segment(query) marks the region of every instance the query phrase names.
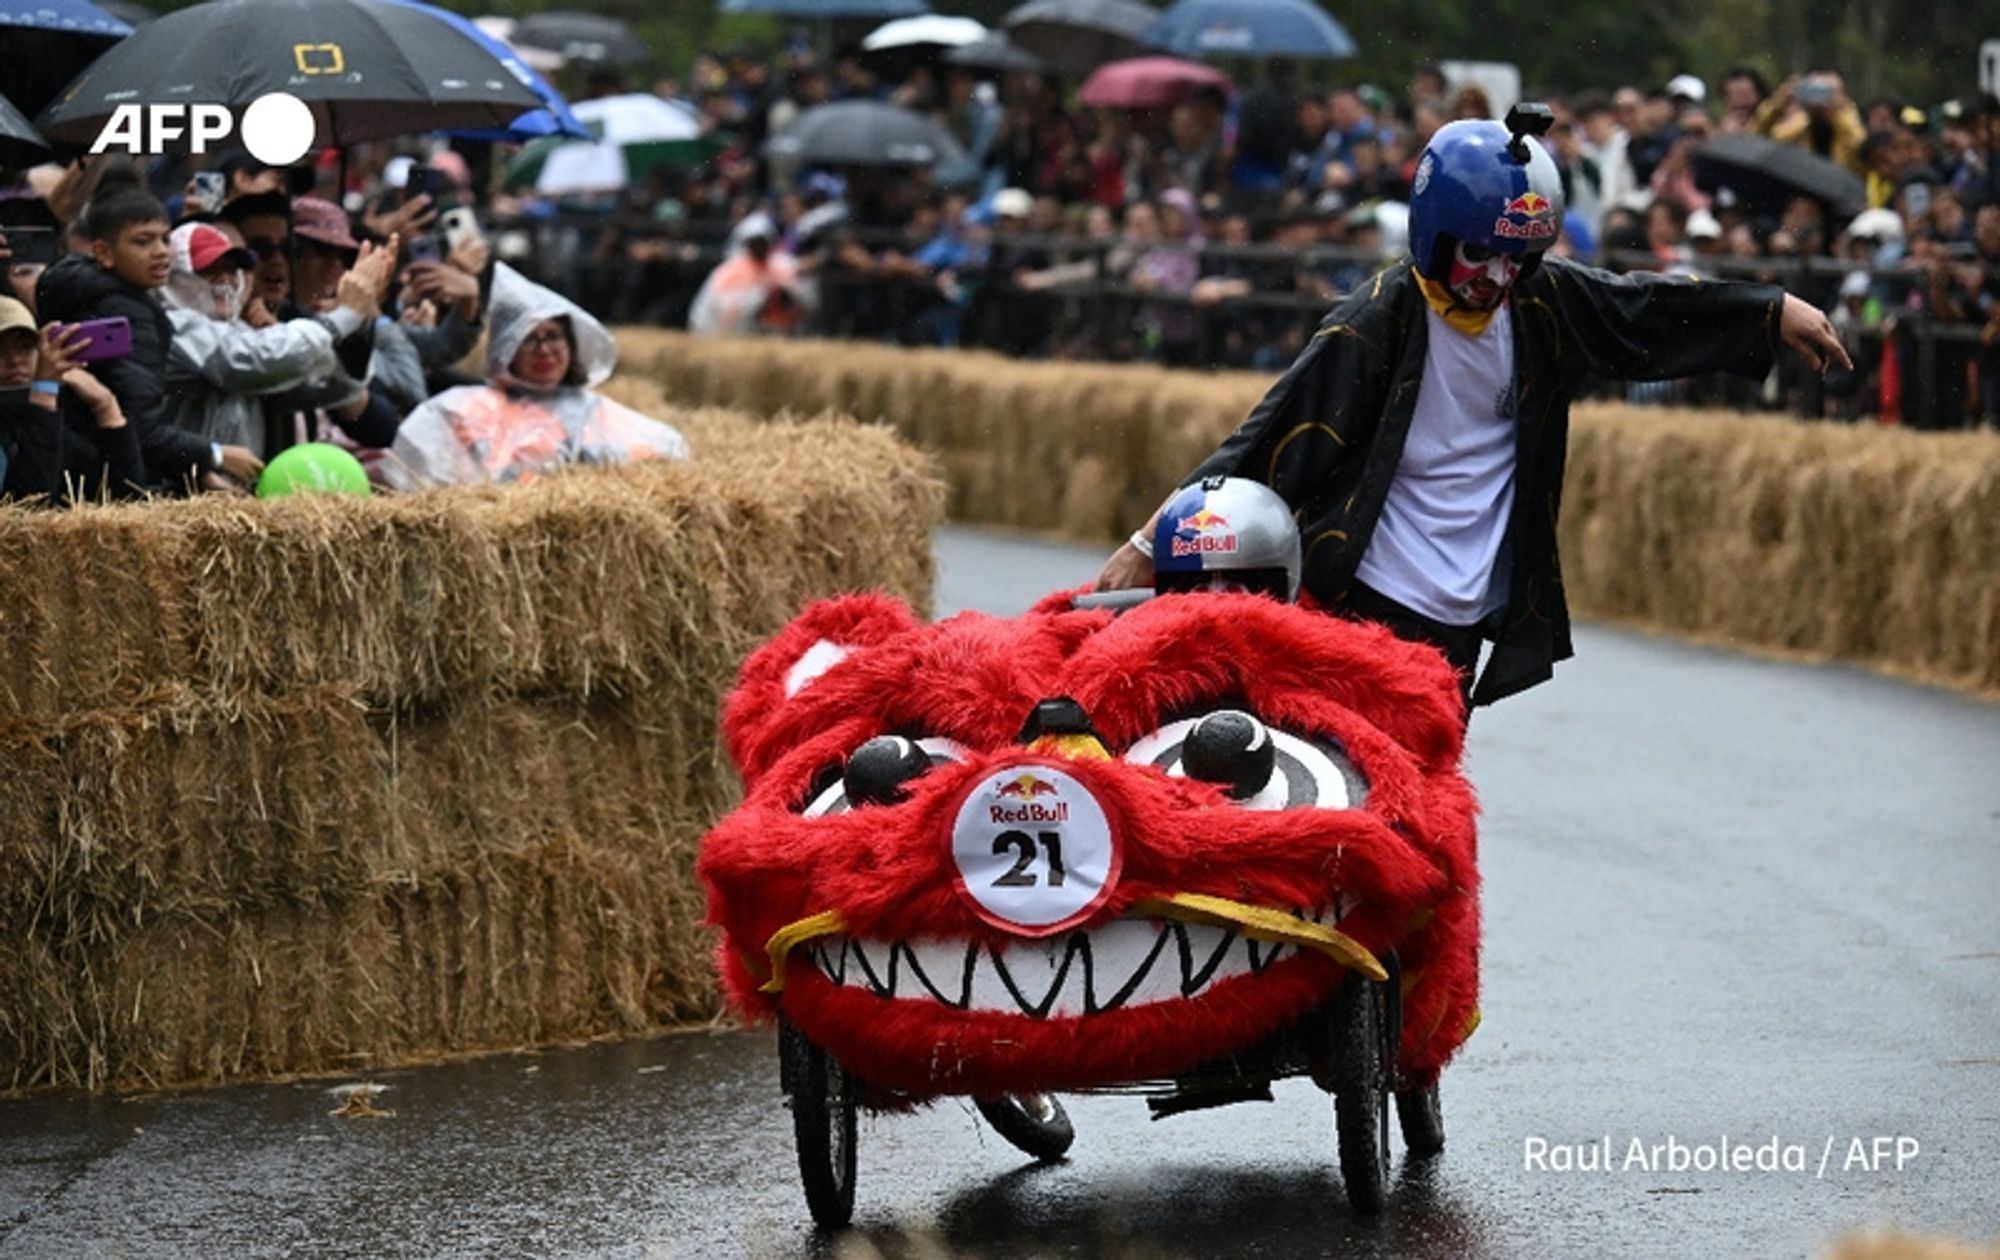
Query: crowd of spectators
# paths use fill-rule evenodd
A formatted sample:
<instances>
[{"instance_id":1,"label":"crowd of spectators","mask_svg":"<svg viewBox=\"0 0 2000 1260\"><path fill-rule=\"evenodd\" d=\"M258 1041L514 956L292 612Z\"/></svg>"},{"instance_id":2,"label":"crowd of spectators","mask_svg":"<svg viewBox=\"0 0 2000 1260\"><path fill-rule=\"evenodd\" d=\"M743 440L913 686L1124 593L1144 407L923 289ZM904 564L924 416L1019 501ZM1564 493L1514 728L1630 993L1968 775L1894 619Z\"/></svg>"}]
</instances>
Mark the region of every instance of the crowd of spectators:
<instances>
[{"instance_id":1,"label":"crowd of spectators","mask_svg":"<svg viewBox=\"0 0 2000 1260\"><path fill-rule=\"evenodd\" d=\"M885 338L916 344L976 344L1024 355L1130 358L1275 369L1289 360L1325 305L1400 251L1409 183L1427 137L1451 118L1496 116L1487 92L1426 67L1394 93L1366 85L1308 86L1299 66L1269 61L1235 94L1203 89L1149 111L1080 107L1071 81L1024 73L984 78L967 69L919 64L894 82L854 55L824 66L800 43L771 61L752 50L699 60L688 77L654 85L693 103L722 148L712 161L629 190L578 279L592 305L625 319L685 323L713 258L697 242L758 256L732 317L707 328ZM1685 73L1655 87L1545 95L1557 119L1546 140L1562 171L1570 207L1562 249L1610 266L1776 279L1838 315L1864 370L1826 383L1787 381L1722 402L1792 406L1847 418L1883 412L1914 426L1944 428L2000 421L2000 103L1986 94L1933 106L1851 97L1840 75L1824 70L1772 84L1752 68L1734 68L1712 86ZM932 115L971 155L950 169L827 172L762 160L763 140L813 104L858 97L883 99ZM1860 207L1704 176L1694 154L1711 137L1741 131L1803 148L1849 172L1866 199ZM1706 400L1708 385L1650 389L1634 397Z\"/></svg>"},{"instance_id":2,"label":"crowd of spectators","mask_svg":"<svg viewBox=\"0 0 2000 1260\"><path fill-rule=\"evenodd\" d=\"M1235 93L1201 87L1149 111L1079 107L1071 84L1037 73L991 77L917 62L891 83L856 56L825 65L801 44L779 55L701 58L686 79L653 85L697 109L709 142L692 165L658 167L633 187L558 203L499 179L505 152L431 137L325 155L295 170L267 169L239 151L206 164L97 159L0 178L0 254L10 285L0 304L0 474L14 497L246 490L270 457L307 441L348 448L382 487L518 478L565 461L686 455L679 435L596 394L613 350L603 322L652 322L720 334L852 336L938 346L981 345L1017 355L1281 369L1329 305L1404 251L1409 187L1425 140L1448 119L1494 115L1485 92L1422 69L1394 94L1366 86L1310 86L1298 67L1271 61ZM1547 144L1562 173L1569 207L1559 250L1612 266L1777 280L1831 313L1858 365L1851 375L1600 387L1637 402L1710 402L1943 429L2000 422L2000 101L1984 94L1931 107L1851 97L1839 75L1821 71L1774 84L1739 68L1713 86L1683 74L1654 89L1555 95ZM765 139L816 103L878 97L933 116L968 156L936 169L822 169L765 159ZM1853 184L1858 206L1704 171L1701 146L1726 133L1754 133L1817 154ZM130 327L129 354L94 355L76 326L109 317Z\"/></svg>"},{"instance_id":3,"label":"crowd of spectators","mask_svg":"<svg viewBox=\"0 0 2000 1260\"><path fill-rule=\"evenodd\" d=\"M28 173L0 203L0 259L9 281L0 311L0 495L20 501L53 502L193 493L251 493L268 461L293 447L322 444L364 484L399 490L526 479L567 463L687 457L680 434L595 392L615 363L616 343L598 318L497 259L475 213L470 167L445 150L422 165L406 154L343 188L339 163L278 170L239 151L194 174L178 162L98 158Z\"/></svg>"}]
</instances>

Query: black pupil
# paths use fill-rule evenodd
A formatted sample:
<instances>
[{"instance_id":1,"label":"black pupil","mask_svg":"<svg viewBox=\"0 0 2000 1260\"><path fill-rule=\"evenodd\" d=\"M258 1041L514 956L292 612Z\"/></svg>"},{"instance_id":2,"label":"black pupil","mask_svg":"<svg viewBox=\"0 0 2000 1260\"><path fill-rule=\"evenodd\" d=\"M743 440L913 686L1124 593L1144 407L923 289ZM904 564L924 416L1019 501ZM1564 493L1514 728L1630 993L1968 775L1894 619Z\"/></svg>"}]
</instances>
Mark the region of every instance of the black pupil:
<instances>
[{"instance_id":1,"label":"black pupil","mask_svg":"<svg viewBox=\"0 0 2000 1260\"><path fill-rule=\"evenodd\" d=\"M1189 734L1182 749L1182 765L1187 777L1223 786L1232 798L1243 799L1255 795L1270 779L1275 763L1275 745L1261 722L1250 714L1232 710L1213 713L1202 719Z\"/></svg>"},{"instance_id":2,"label":"black pupil","mask_svg":"<svg viewBox=\"0 0 2000 1260\"><path fill-rule=\"evenodd\" d=\"M929 769L931 763L927 754L911 740L898 736L879 736L858 747L849 758L842 777L844 791L850 806L888 804L903 799L903 786Z\"/></svg>"}]
</instances>

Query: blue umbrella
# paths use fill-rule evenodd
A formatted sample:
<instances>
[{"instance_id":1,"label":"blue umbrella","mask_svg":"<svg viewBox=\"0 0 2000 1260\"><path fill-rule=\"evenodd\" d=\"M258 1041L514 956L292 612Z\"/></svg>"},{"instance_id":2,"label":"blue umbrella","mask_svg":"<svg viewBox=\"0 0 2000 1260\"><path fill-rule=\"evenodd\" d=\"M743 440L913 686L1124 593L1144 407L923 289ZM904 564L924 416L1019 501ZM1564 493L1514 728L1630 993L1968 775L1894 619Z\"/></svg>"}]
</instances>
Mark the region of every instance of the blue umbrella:
<instances>
[{"instance_id":1,"label":"blue umbrella","mask_svg":"<svg viewBox=\"0 0 2000 1260\"><path fill-rule=\"evenodd\" d=\"M1335 59L1354 55L1357 47L1337 20L1310 0L1178 0L1146 30L1147 41L1183 57L1239 56L1253 58Z\"/></svg>"},{"instance_id":2,"label":"blue umbrella","mask_svg":"<svg viewBox=\"0 0 2000 1260\"><path fill-rule=\"evenodd\" d=\"M586 140L593 135L584 123L574 115L566 101L542 75L527 65L510 46L481 29L470 19L454 12L415 0L392 0L392 2L423 11L455 28L484 47L513 75L544 101L544 108L521 114L504 129L473 129L451 133L469 139L520 142L548 136L562 136Z\"/></svg>"},{"instance_id":3,"label":"blue umbrella","mask_svg":"<svg viewBox=\"0 0 2000 1260\"><path fill-rule=\"evenodd\" d=\"M133 29L131 25L87 0L0 0L0 26L13 26L31 29L95 35L116 39L130 34Z\"/></svg>"},{"instance_id":4,"label":"blue umbrella","mask_svg":"<svg viewBox=\"0 0 2000 1260\"><path fill-rule=\"evenodd\" d=\"M765 13L804 18L833 18L850 17L889 18L920 15L932 11L927 0L722 0L721 11L733 13Z\"/></svg>"}]
</instances>

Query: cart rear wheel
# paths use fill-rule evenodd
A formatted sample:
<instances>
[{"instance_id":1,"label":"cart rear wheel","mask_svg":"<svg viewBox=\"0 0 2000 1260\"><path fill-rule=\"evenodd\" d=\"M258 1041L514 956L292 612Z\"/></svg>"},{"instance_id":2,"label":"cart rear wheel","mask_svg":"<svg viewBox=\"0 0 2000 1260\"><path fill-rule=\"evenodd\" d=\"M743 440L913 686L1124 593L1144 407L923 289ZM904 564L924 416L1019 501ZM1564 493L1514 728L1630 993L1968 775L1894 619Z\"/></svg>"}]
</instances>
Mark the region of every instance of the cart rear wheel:
<instances>
[{"instance_id":1,"label":"cart rear wheel","mask_svg":"<svg viewBox=\"0 0 2000 1260\"><path fill-rule=\"evenodd\" d=\"M1061 1103L1052 1093L1029 1093L976 1098L975 1103L980 1113L997 1132L1017 1149L1043 1163L1060 1162L1074 1141L1074 1129Z\"/></svg>"},{"instance_id":2,"label":"cart rear wheel","mask_svg":"<svg viewBox=\"0 0 2000 1260\"><path fill-rule=\"evenodd\" d=\"M790 1100L801 1179L814 1223L827 1228L844 1228L852 1218L856 1164L856 1107L853 1077L791 1023L781 1018L779 1027L782 1082Z\"/></svg>"},{"instance_id":3,"label":"cart rear wheel","mask_svg":"<svg viewBox=\"0 0 2000 1260\"><path fill-rule=\"evenodd\" d=\"M1396 1108L1403 1141L1411 1158L1430 1158L1442 1152L1445 1145L1445 1135L1438 1082L1434 1082L1425 1088L1400 1090L1395 1094Z\"/></svg>"},{"instance_id":4,"label":"cart rear wheel","mask_svg":"<svg viewBox=\"0 0 2000 1260\"><path fill-rule=\"evenodd\" d=\"M1349 1202L1360 1215L1376 1215L1385 1207L1390 1174L1389 1079L1386 1002L1382 985L1353 976L1332 1008L1340 1060L1334 1104L1339 1162Z\"/></svg>"}]
</instances>

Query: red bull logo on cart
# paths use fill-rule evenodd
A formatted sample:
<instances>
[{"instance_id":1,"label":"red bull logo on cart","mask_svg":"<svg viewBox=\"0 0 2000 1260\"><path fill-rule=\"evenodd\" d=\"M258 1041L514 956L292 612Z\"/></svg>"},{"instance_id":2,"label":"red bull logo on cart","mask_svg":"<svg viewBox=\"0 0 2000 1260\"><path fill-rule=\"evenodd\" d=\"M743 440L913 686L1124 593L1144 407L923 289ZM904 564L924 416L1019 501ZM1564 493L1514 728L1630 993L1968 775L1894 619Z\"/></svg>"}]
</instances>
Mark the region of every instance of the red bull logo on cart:
<instances>
[{"instance_id":1,"label":"red bull logo on cart","mask_svg":"<svg viewBox=\"0 0 2000 1260\"><path fill-rule=\"evenodd\" d=\"M1530 190L1512 199L1495 222L1494 231L1496 236L1513 239L1538 240L1553 238L1557 232L1553 204L1545 197Z\"/></svg>"},{"instance_id":2,"label":"red bull logo on cart","mask_svg":"<svg viewBox=\"0 0 2000 1260\"><path fill-rule=\"evenodd\" d=\"M998 804L990 806L991 821L997 824L1063 822L1068 820L1068 805L1058 799L1043 805L1040 798L1059 796L1059 790L1056 785L1029 772L1024 772L1016 778L999 784L994 790L994 797L1023 802L1017 806Z\"/></svg>"}]
</instances>

